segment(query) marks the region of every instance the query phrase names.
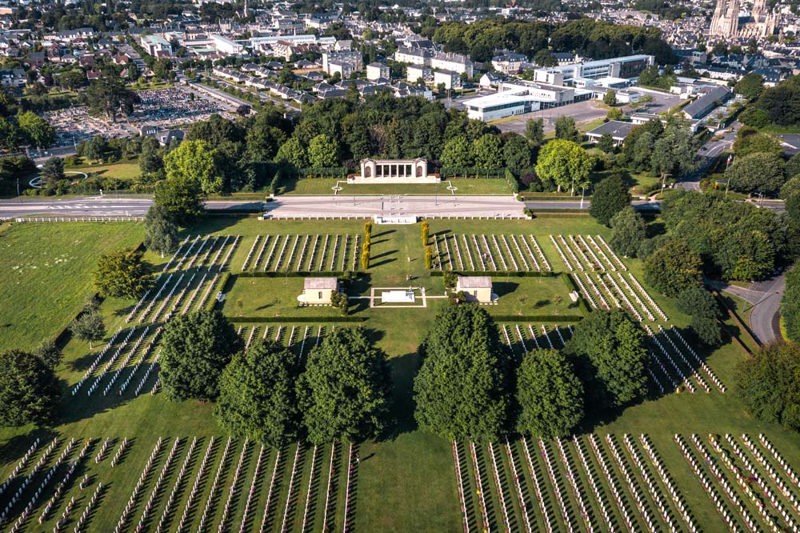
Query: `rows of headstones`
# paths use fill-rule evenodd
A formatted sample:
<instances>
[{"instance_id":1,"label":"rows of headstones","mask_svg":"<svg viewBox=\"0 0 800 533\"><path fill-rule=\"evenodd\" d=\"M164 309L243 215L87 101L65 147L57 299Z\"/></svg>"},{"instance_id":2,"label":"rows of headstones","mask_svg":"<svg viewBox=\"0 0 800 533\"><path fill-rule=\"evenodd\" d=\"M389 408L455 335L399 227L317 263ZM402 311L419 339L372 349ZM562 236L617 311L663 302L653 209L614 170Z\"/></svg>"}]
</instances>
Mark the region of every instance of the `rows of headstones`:
<instances>
[{"instance_id":1,"label":"rows of headstones","mask_svg":"<svg viewBox=\"0 0 800 533\"><path fill-rule=\"evenodd\" d=\"M668 317L639 282L627 269L624 264L610 248L601 236L581 235L576 236L550 235L551 242L563 262L571 273L584 297L592 307L604 309L621 308L629 310L637 320L667 321Z\"/></svg>"},{"instance_id":2,"label":"rows of headstones","mask_svg":"<svg viewBox=\"0 0 800 533\"><path fill-rule=\"evenodd\" d=\"M286 234L276 235L268 234L256 236L246 256L241 268L242 271L263 271L272 272L285 271L290 272L305 271L312 272L357 270L360 253L360 235L332 234L296 235Z\"/></svg>"},{"instance_id":3,"label":"rows of headstones","mask_svg":"<svg viewBox=\"0 0 800 533\"><path fill-rule=\"evenodd\" d=\"M326 326L320 325L297 324L293 325L276 324L265 326L240 325L237 329L238 334L244 339L246 349L250 347L254 341L259 338L280 343L292 349L301 360L308 355L311 349L319 345L326 333L326 328L335 329L335 325Z\"/></svg>"},{"instance_id":4,"label":"rows of headstones","mask_svg":"<svg viewBox=\"0 0 800 533\"><path fill-rule=\"evenodd\" d=\"M501 341L506 345L513 356L518 357L533 350L544 349L562 349L571 337L573 332L572 325L560 325L528 324L517 323L513 324L499 324Z\"/></svg>"},{"instance_id":5,"label":"rows of headstones","mask_svg":"<svg viewBox=\"0 0 800 533\"><path fill-rule=\"evenodd\" d=\"M592 531L643 530L699 531L700 527L682 492L648 435L623 435L621 441L614 435L591 435L569 439L535 440L524 437L499 444L480 445L455 441L451 444L464 531L516 530L529 531L540 530L555 531L563 527L569 531L584 530ZM505 448L505 454L499 452L500 447Z\"/></svg>"},{"instance_id":6,"label":"rows of headstones","mask_svg":"<svg viewBox=\"0 0 800 533\"><path fill-rule=\"evenodd\" d=\"M159 437L140 468L138 477L130 475L128 468L135 468L136 461L127 461L122 469L118 466L120 454L132 449L128 439L88 439L79 451L75 439L70 440L58 456L59 438L43 449L39 461L27 473L25 466L39 448L38 444L17 463L23 465L6 483L9 495L0 524L10 524L10 531L34 530L81 531L110 522L115 532L138 531L198 530L283 531L341 528L346 532L350 527L358 457L356 448L346 444L307 447L300 443L274 451L262 445L256 455L252 441L227 438L222 448L219 440L211 436L200 459L202 438L174 437L169 447L169 438ZM99 444L93 461L89 460L89 449ZM35 528L30 522L31 516L38 516L38 524ZM108 486L114 486L114 497L108 497ZM108 464L116 443L118 450Z\"/></svg>"},{"instance_id":7,"label":"rows of headstones","mask_svg":"<svg viewBox=\"0 0 800 533\"><path fill-rule=\"evenodd\" d=\"M798 531L798 509L796 492L799 485L789 464L765 436L759 434L759 445L745 433L738 440L729 433L722 438L712 434L707 436L707 446L699 435L693 434L689 437L689 444L684 436L676 434L674 439L698 480L712 500L726 525L731 529L754 530L766 528L775 531Z\"/></svg>"},{"instance_id":8,"label":"rows of headstones","mask_svg":"<svg viewBox=\"0 0 800 533\"><path fill-rule=\"evenodd\" d=\"M668 382L673 390L678 392L685 390L691 393L697 392L696 384L707 393L712 392L712 386L708 384L709 380L716 391L724 393L728 390L713 371L689 344L679 330L673 327L668 329L658 326L658 331L654 332L649 326L645 325L644 329L650 335L651 347L650 351L652 364L650 370L652 379L662 394L668 390L664 383Z\"/></svg>"},{"instance_id":9,"label":"rows of headstones","mask_svg":"<svg viewBox=\"0 0 800 533\"><path fill-rule=\"evenodd\" d=\"M220 272L227 264L239 240L239 236L216 236L204 238L197 237L186 239L161 271L154 288L140 299L126 318L125 323L133 321L137 324L127 329L120 327L93 360L81 378L70 390L73 397L85 386L86 396L91 396L100 389L105 397L114 392L119 396L123 395L131 384L138 378L138 384L134 391L134 397L140 393L156 368L160 354L156 349L162 328L157 322L168 319L175 312L184 313L204 307L217 281ZM199 270L188 275L185 271L192 268L204 269L202 276ZM157 385L153 385L151 392L156 391Z\"/></svg>"},{"instance_id":10,"label":"rows of headstones","mask_svg":"<svg viewBox=\"0 0 800 533\"><path fill-rule=\"evenodd\" d=\"M433 269L438 270L471 271L551 271L551 267L534 236L530 235L481 234L461 235L446 233L439 233L433 236L434 258Z\"/></svg>"}]
</instances>

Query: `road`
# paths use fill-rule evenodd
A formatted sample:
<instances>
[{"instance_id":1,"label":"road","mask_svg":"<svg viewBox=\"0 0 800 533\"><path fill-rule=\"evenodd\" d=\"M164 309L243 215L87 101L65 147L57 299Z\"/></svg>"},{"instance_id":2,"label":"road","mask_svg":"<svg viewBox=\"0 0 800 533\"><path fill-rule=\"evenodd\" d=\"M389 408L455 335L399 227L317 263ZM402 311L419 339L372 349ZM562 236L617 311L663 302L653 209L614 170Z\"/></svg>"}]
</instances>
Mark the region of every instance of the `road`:
<instances>
[{"instance_id":1,"label":"road","mask_svg":"<svg viewBox=\"0 0 800 533\"><path fill-rule=\"evenodd\" d=\"M699 161L698 168L695 172L676 183L676 187L691 190L699 190L699 182L706 174L718 157L731 147L735 141L738 130L742 123L734 122L729 129L720 134L713 136L703 145L699 148L698 153Z\"/></svg>"},{"instance_id":2,"label":"road","mask_svg":"<svg viewBox=\"0 0 800 533\"><path fill-rule=\"evenodd\" d=\"M742 299L752 304L749 321L751 330L757 339L763 344L773 342L781 338L779 322L779 315L780 303L785 287L785 274L782 274L766 281L752 283L749 287L742 287L730 285L720 282L712 282L711 286Z\"/></svg>"}]
</instances>

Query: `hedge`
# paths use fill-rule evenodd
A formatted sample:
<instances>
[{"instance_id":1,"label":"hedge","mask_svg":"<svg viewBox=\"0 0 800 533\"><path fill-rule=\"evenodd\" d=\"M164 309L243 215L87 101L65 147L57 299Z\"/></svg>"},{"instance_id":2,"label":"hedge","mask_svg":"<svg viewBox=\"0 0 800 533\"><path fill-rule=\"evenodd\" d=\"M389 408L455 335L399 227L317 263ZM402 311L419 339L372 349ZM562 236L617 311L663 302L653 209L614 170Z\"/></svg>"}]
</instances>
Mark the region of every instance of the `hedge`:
<instances>
[{"instance_id":1,"label":"hedge","mask_svg":"<svg viewBox=\"0 0 800 533\"><path fill-rule=\"evenodd\" d=\"M235 282L235 277L229 272L224 272L221 276L216 285L216 287L212 288L211 292L209 296L209 300L206 304L205 310L210 311L216 307L217 303L216 294L219 292L226 293L232 286L234 280Z\"/></svg>"},{"instance_id":2,"label":"hedge","mask_svg":"<svg viewBox=\"0 0 800 533\"><path fill-rule=\"evenodd\" d=\"M591 311L590 307L586 301L581 295L580 291L577 285L570 274L565 272L560 275L569 289L570 287L570 292L576 292L578 295L578 299L579 307L586 317Z\"/></svg>"},{"instance_id":3,"label":"hedge","mask_svg":"<svg viewBox=\"0 0 800 533\"><path fill-rule=\"evenodd\" d=\"M518 193L520 189L518 180L512 172L507 168L505 170L505 178L509 185L513 193Z\"/></svg>"},{"instance_id":4,"label":"hedge","mask_svg":"<svg viewBox=\"0 0 800 533\"><path fill-rule=\"evenodd\" d=\"M304 178L319 178L323 177L340 178L346 178L347 174L347 167L311 167L298 170Z\"/></svg>"},{"instance_id":5,"label":"hedge","mask_svg":"<svg viewBox=\"0 0 800 533\"><path fill-rule=\"evenodd\" d=\"M227 317L231 322L238 323L283 323L287 324L296 323L361 323L366 321L367 317L309 317L305 316L299 317L262 317Z\"/></svg>"},{"instance_id":6,"label":"hedge","mask_svg":"<svg viewBox=\"0 0 800 533\"><path fill-rule=\"evenodd\" d=\"M462 168L454 167L442 167L440 171L440 176L442 179L453 178L504 178L505 175L503 170L497 169L485 169L473 167L466 167Z\"/></svg>"}]
</instances>

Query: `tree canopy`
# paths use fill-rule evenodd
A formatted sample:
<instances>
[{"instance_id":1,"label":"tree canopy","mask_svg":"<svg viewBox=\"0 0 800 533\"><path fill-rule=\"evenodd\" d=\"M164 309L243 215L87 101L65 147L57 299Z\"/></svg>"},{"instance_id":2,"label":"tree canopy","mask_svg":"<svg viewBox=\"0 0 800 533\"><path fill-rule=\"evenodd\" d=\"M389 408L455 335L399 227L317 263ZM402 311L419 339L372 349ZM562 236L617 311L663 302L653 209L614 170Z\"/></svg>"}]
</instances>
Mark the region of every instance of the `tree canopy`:
<instances>
[{"instance_id":1,"label":"tree canopy","mask_svg":"<svg viewBox=\"0 0 800 533\"><path fill-rule=\"evenodd\" d=\"M211 194L221 192L223 183L222 178L215 161L216 150L204 140L185 140L175 149L169 152L164 158L164 166L168 180L177 180L197 183L204 194Z\"/></svg>"},{"instance_id":2,"label":"tree canopy","mask_svg":"<svg viewBox=\"0 0 800 533\"><path fill-rule=\"evenodd\" d=\"M164 208L171 219L183 226L189 226L204 212L203 203L204 195L200 183L190 178L180 177L175 177L159 181L156 185L154 197L154 205Z\"/></svg>"},{"instance_id":3,"label":"tree canopy","mask_svg":"<svg viewBox=\"0 0 800 533\"><path fill-rule=\"evenodd\" d=\"M100 256L98 266L95 275L95 285L102 296L137 298L141 297L152 285L151 265L143 260L143 252L133 249L123 249Z\"/></svg>"},{"instance_id":4,"label":"tree canopy","mask_svg":"<svg viewBox=\"0 0 800 533\"><path fill-rule=\"evenodd\" d=\"M705 344L709 346L718 346L722 341L722 326L719 320L721 316L718 304L710 292L699 286L686 288L678 294L678 307L681 312L692 316L690 326L698 338Z\"/></svg>"},{"instance_id":5,"label":"tree canopy","mask_svg":"<svg viewBox=\"0 0 800 533\"><path fill-rule=\"evenodd\" d=\"M505 428L508 414L509 394L506 374L508 363L499 344L495 325L486 311L475 304L447 305L437 315L419 351L422 358L421 366L414 382L416 408L415 417L421 429L451 439L494 440Z\"/></svg>"},{"instance_id":6,"label":"tree canopy","mask_svg":"<svg viewBox=\"0 0 800 533\"><path fill-rule=\"evenodd\" d=\"M800 432L800 345L793 343L778 345L769 345L756 352L752 357L744 359L737 368L737 391L749 410L756 418L768 422L780 424L788 429Z\"/></svg>"},{"instance_id":7,"label":"tree canopy","mask_svg":"<svg viewBox=\"0 0 800 533\"><path fill-rule=\"evenodd\" d=\"M524 357L517 373L516 399L520 410L517 422L517 429L520 433L529 434L538 438L549 438L570 435L582 419L584 414L583 385L576 375L572 365L559 351L550 349L530 351Z\"/></svg>"},{"instance_id":8,"label":"tree canopy","mask_svg":"<svg viewBox=\"0 0 800 533\"><path fill-rule=\"evenodd\" d=\"M336 439L355 441L378 437L388 425L390 394L390 377L385 353L374 345L362 328L337 328L323 338L321 343L310 352L305 370L299 379L297 393L299 404L309 441L315 444L329 443Z\"/></svg>"},{"instance_id":9,"label":"tree canopy","mask_svg":"<svg viewBox=\"0 0 800 533\"><path fill-rule=\"evenodd\" d=\"M786 281L785 289L781 301L780 312L785 324L787 336L794 342L800 342L800 269L796 264L792 269L787 272L785 277Z\"/></svg>"},{"instance_id":10,"label":"tree canopy","mask_svg":"<svg viewBox=\"0 0 800 533\"><path fill-rule=\"evenodd\" d=\"M175 400L184 400L192 398L205 401L216 399L219 394L221 373L231 360L233 355L242 349L243 344L233 327L218 310L194 312L174 317L164 326L161 343L160 379L168 398Z\"/></svg>"},{"instance_id":11,"label":"tree canopy","mask_svg":"<svg viewBox=\"0 0 800 533\"><path fill-rule=\"evenodd\" d=\"M590 214L602 224L608 226L612 218L619 212L630 205L631 200L631 196L622 178L619 174L613 174L598 183L595 188L590 207Z\"/></svg>"},{"instance_id":12,"label":"tree canopy","mask_svg":"<svg viewBox=\"0 0 800 533\"><path fill-rule=\"evenodd\" d=\"M31 423L40 425L52 420L61 392L58 381L52 368L32 354L16 350L11 350L0 354L0 426L20 426Z\"/></svg>"},{"instance_id":13,"label":"tree canopy","mask_svg":"<svg viewBox=\"0 0 800 533\"><path fill-rule=\"evenodd\" d=\"M645 344L645 333L626 311L619 309L609 311L600 310L593 312L576 325L573 337L567 343L564 352L572 356L587 393L587 407L600 410L612 408L618 408L642 399L646 394L648 379L646 372L646 363L649 357Z\"/></svg>"},{"instance_id":14,"label":"tree canopy","mask_svg":"<svg viewBox=\"0 0 800 533\"><path fill-rule=\"evenodd\" d=\"M737 158L725 172L725 176L729 183L730 189L748 193L759 193L770 196L777 196L785 182L784 169L784 164L781 156L765 152L756 152Z\"/></svg>"},{"instance_id":15,"label":"tree canopy","mask_svg":"<svg viewBox=\"0 0 800 533\"><path fill-rule=\"evenodd\" d=\"M644 268L645 281L652 287L668 296L676 296L682 291L692 287L699 286L702 274L700 257L691 250L686 241L678 239L670 239L645 259Z\"/></svg>"},{"instance_id":16,"label":"tree canopy","mask_svg":"<svg viewBox=\"0 0 800 533\"><path fill-rule=\"evenodd\" d=\"M162 257L176 249L179 243L178 228L166 208L162 206L154 204L149 208L145 218L145 234L144 245L150 250L160 253Z\"/></svg>"},{"instance_id":17,"label":"tree canopy","mask_svg":"<svg viewBox=\"0 0 800 533\"><path fill-rule=\"evenodd\" d=\"M589 186L589 175L593 165L593 159L584 149L572 141L556 139L547 143L541 148L536 167L536 173L541 179L551 181L561 190L569 190L573 192L577 189L581 189Z\"/></svg>"},{"instance_id":18,"label":"tree canopy","mask_svg":"<svg viewBox=\"0 0 800 533\"><path fill-rule=\"evenodd\" d=\"M215 411L216 418L222 427L238 437L247 437L261 443L277 447L296 438L298 430L298 415L295 391L298 370L294 354L281 344L266 340L258 340L243 354L236 354L223 372L220 381L220 392Z\"/></svg>"},{"instance_id":19,"label":"tree canopy","mask_svg":"<svg viewBox=\"0 0 800 533\"><path fill-rule=\"evenodd\" d=\"M627 206L612 217L610 224L612 228L612 233L609 244L615 252L626 257L636 257L639 253L640 247L646 236L646 226L643 218L633 207Z\"/></svg>"}]
</instances>

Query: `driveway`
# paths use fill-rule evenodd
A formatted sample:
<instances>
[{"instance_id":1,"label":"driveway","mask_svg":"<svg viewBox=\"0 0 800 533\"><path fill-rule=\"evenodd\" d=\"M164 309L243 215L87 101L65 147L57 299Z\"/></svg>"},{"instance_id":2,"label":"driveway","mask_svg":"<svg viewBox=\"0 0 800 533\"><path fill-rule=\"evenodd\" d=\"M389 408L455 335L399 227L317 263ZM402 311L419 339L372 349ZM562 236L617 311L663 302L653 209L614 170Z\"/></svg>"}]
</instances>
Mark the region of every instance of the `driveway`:
<instances>
[{"instance_id":1,"label":"driveway","mask_svg":"<svg viewBox=\"0 0 800 533\"><path fill-rule=\"evenodd\" d=\"M785 273L766 281L752 283L748 288L729 285L716 281L709 283L713 287L742 299L752 304L749 321L751 330L760 343L765 344L781 339L779 321L780 302L785 288Z\"/></svg>"}]
</instances>

